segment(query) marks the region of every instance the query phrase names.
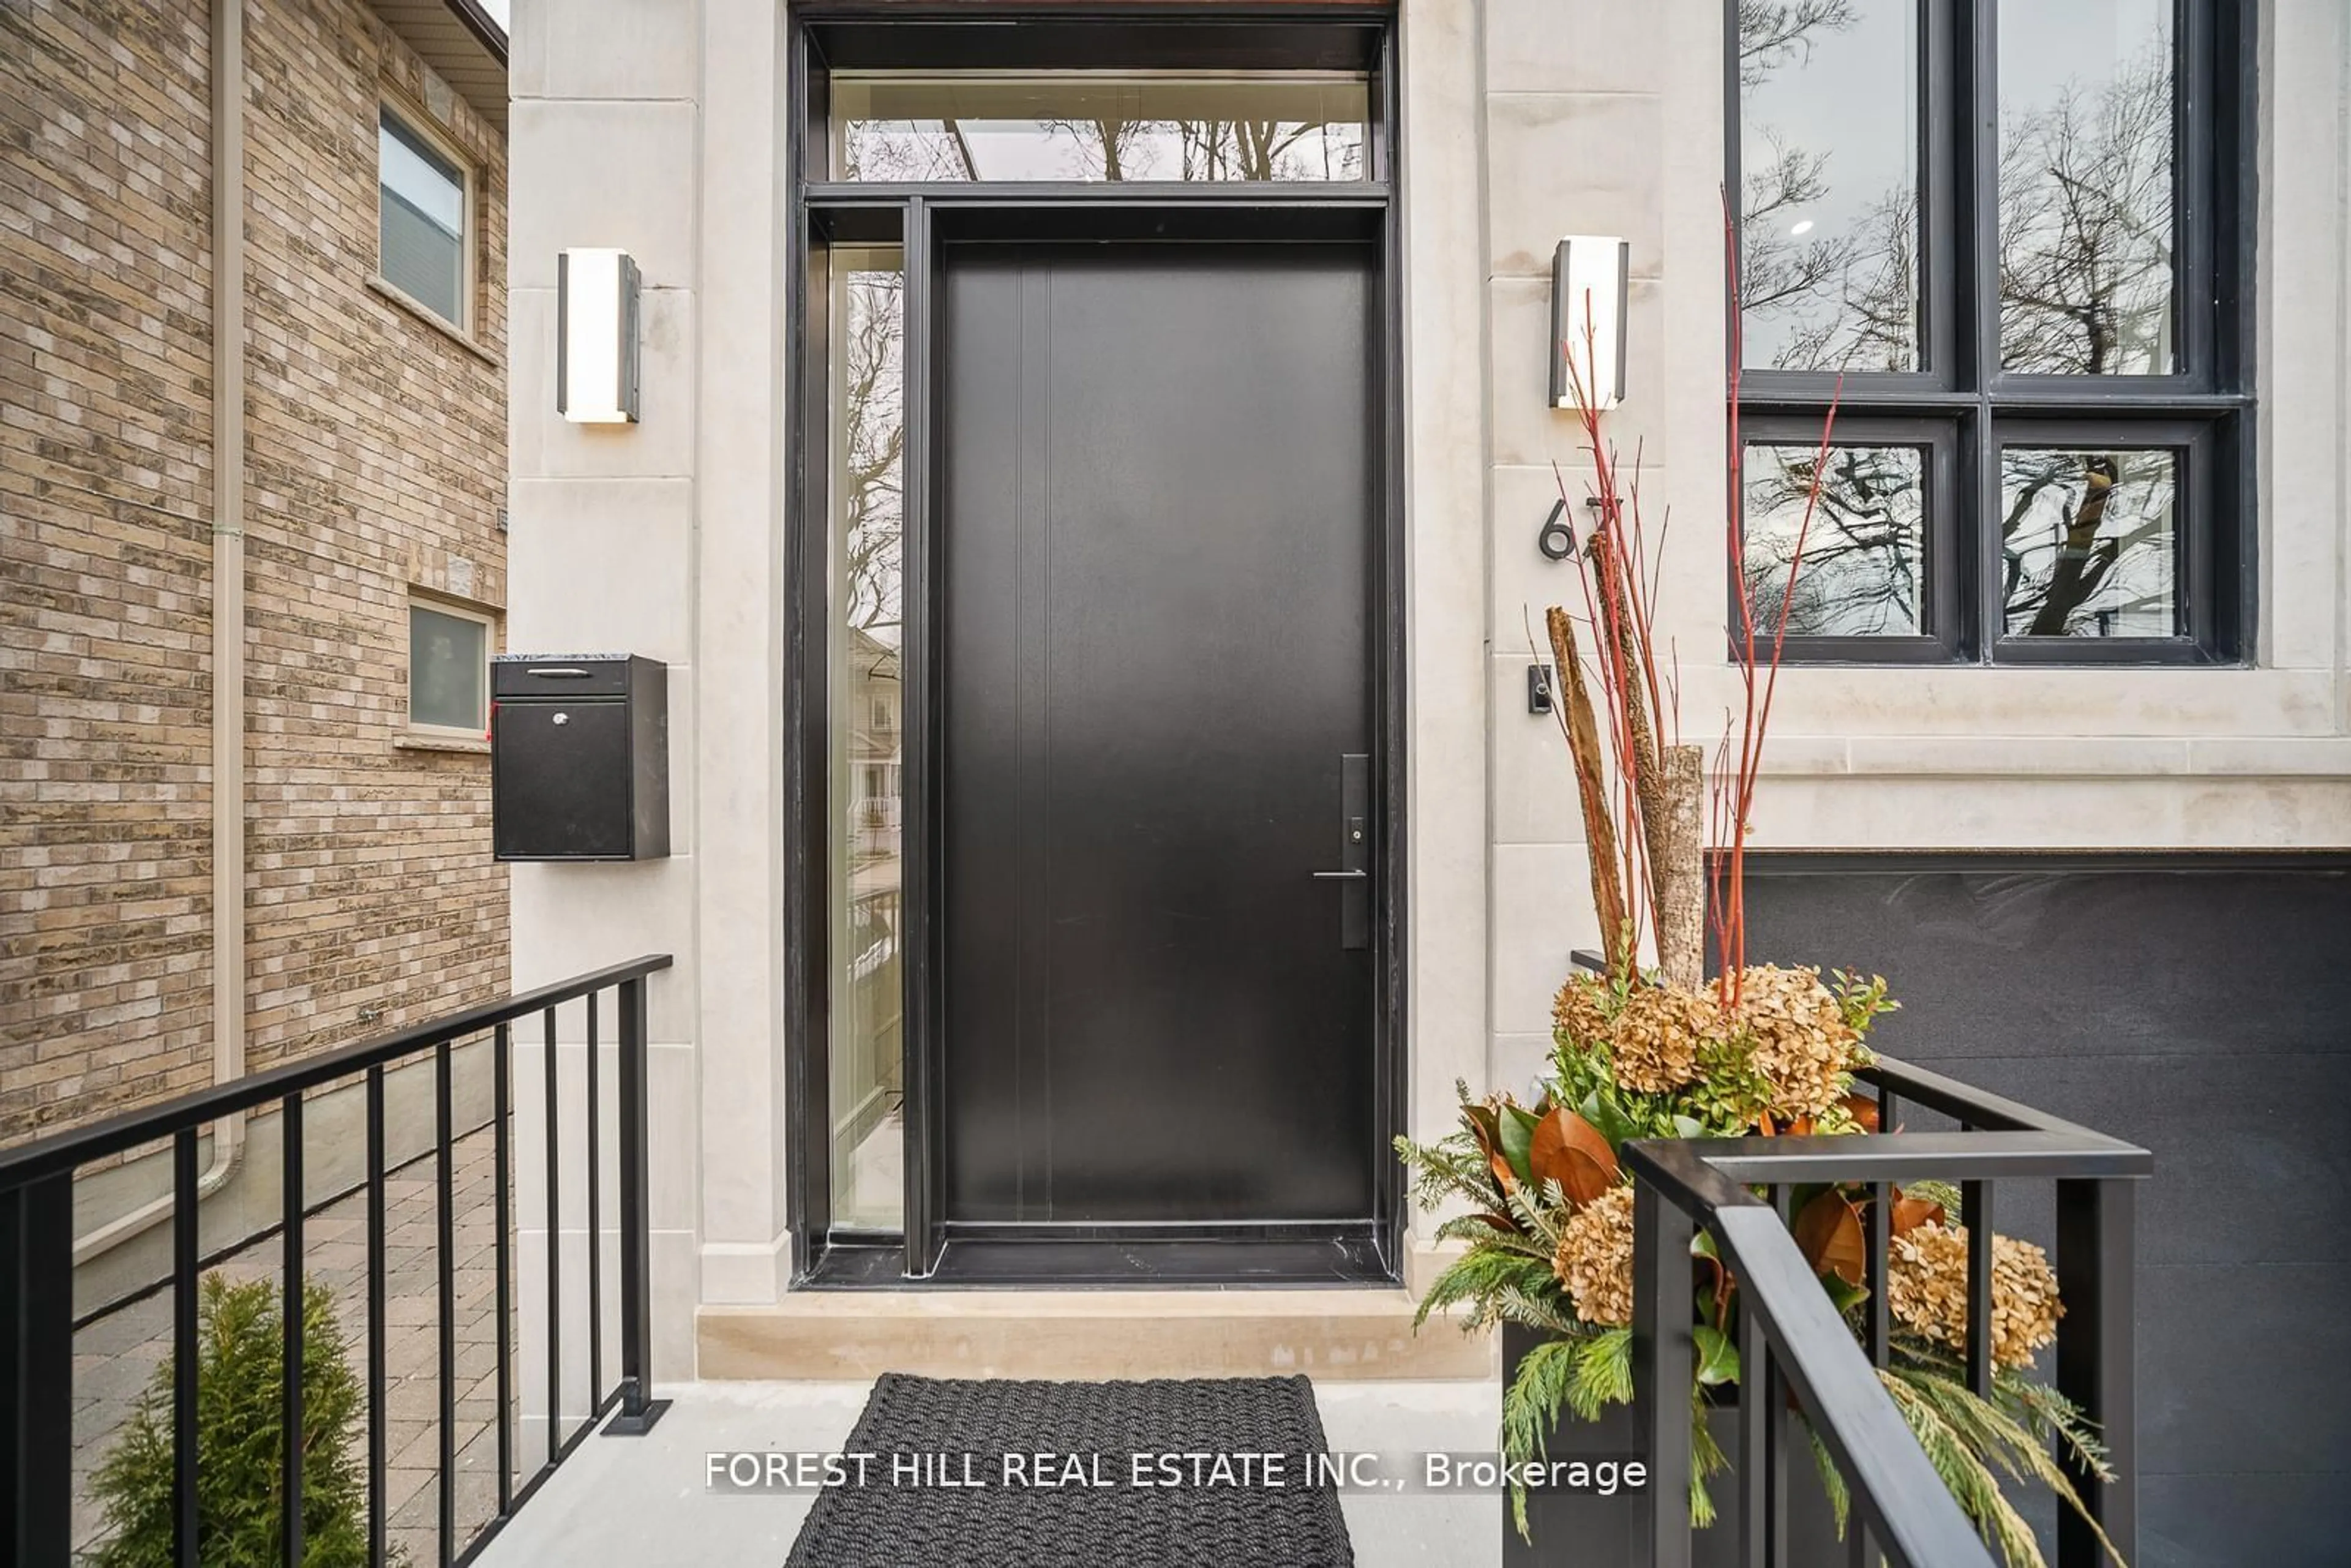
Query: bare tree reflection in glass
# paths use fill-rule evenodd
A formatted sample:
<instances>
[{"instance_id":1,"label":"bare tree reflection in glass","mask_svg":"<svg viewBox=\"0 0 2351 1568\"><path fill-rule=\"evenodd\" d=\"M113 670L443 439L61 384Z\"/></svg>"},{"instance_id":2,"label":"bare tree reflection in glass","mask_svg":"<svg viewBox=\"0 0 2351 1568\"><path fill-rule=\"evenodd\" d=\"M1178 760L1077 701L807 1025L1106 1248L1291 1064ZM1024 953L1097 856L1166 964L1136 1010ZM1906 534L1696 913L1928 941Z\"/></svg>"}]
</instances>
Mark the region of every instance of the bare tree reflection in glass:
<instances>
[{"instance_id":1,"label":"bare tree reflection in glass","mask_svg":"<svg viewBox=\"0 0 2351 1568\"><path fill-rule=\"evenodd\" d=\"M2006 629L2010 635L2168 637L2180 632L2175 520L2179 458L2169 451L2106 451L2010 446L2001 450L2002 585Z\"/></svg>"},{"instance_id":2,"label":"bare tree reflection in glass","mask_svg":"<svg viewBox=\"0 0 2351 1568\"><path fill-rule=\"evenodd\" d=\"M1072 156L1067 173L1080 180L1117 183L1128 180L1128 155L1152 127L1123 113L1102 113L1085 119L1049 118L1038 120L1037 130L1047 141L1066 142Z\"/></svg>"},{"instance_id":3,"label":"bare tree reflection in glass","mask_svg":"<svg viewBox=\"0 0 2351 1568\"><path fill-rule=\"evenodd\" d=\"M903 1224L901 907L902 679L904 413L903 376L904 276L898 251L840 249L832 254L832 603L831 699L834 971L830 1061L834 1223L887 1230Z\"/></svg>"},{"instance_id":4,"label":"bare tree reflection in glass","mask_svg":"<svg viewBox=\"0 0 2351 1568\"><path fill-rule=\"evenodd\" d=\"M840 348L838 483L841 549L840 581L846 623L894 648L901 613L900 577L903 542L902 476L904 435L902 382L903 274L897 267L851 265L841 294L846 314Z\"/></svg>"},{"instance_id":5,"label":"bare tree reflection in glass","mask_svg":"<svg viewBox=\"0 0 2351 1568\"><path fill-rule=\"evenodd\" d=\"M2175 371L2175 54L2170 5L2155 0L2056 0L2002 10L2001 56L2000 277L2001 364L2013 372L2087 376L2156 375ZM2175 522L2177 457L2168 452L2009 446L2001 450L2003 604L2011 636L2174 636L2180 632Z\"/></svg>"},{"instance_id":6,"label":"bare tree reflection in glass","mask_svg":"<svg viewBox=\"0 0 2351 1568\"><path fill-rule=\"evenodd\" d=\"M1912 635L1922 632L1925 530L1924 498L1925 451L1913 446L1836 446L1830 448L1787 615L1789 636ZM1743 570L1760 624L1777 625L1796 557L1796 544L1820 455L1818 446L1750 444L1742 465L1744 497Z\"/></svg>"},{"instance_id":7,"label":"bare tree reflection in glass","mask_svg":"<svg viewBox=\"0 0 2351 1568\"><path fill-rule=\"evenodd\" d=\"M2030 373L2097 375L2168 373L2174 368L2174 69L2169 6L2139 0L2053 0L2046 5L2004 7L2001 11L2000 216L2001 352L2004 368Z\"/></svg>"},{"instance_id":8,"label":"bare tree reflection in glass","mask_svg":"<svg viewBox=\"0 0 2351 1568\"><path fill-rule=\"evenodd\" d=\"M1321 163L1323 180L1361 178L1361 142L1350 135L1333 145L1327 124L1259 119L1191 121L1176 126L1181 150L1181 177L1187 181L1289 181L1314 177L1298 172Z\"/></svg>"},{"instance_id":9,"label":"bare tree reflection in glass","mask_svg":"<svg viewBox=\"0 0 2351 1568\"><path fill-rule=\"evenodd\" d=\"M1916 5L1908 0L1740 0L1737 11L1741 126L1740 293L1746 361L1753 366L1798 371L1910 371L1920 368L1917 200Z\"/></svg>"},{"instance_id":10,"label":"bare tree reflection in glass","mask_svg":"<svg viewBox=\"0 0 2351 1568\"><path fill-rule=\"evenodd\" d=\"M1158 78L1067 72L1050 76L837 76L833 84L837 177L851 181L1333 182L1363 180L1369 124L1369 82L1362 74L1246 75Z\"/></svg>"}]
</instances>

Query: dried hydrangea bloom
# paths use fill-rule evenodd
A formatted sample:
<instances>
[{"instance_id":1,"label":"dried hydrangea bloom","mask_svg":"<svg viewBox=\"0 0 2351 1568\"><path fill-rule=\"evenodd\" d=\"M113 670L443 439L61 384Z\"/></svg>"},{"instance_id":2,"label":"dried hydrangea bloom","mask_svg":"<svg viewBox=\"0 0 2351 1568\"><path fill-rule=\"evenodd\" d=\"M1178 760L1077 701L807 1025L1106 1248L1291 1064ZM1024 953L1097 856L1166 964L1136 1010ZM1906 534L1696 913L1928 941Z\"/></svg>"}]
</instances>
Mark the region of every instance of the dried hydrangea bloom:
<instances>
[{"instance_id":1,"label":"dried hydrangea bloom","mask_svg":"<svg viewBox=\"0 0 2351 1568\"><path fill-rule=\"evenodd\" d=\"M1673 987L1641 987L1634 989L1615 1019L1610 1038L1614 1079L1622 1088L1643 1092L1667 1092L1687 1085L1696 1075L1698 1052L1702 1042L1721 1031L1720 1012L1712 998Z\"/></svg>"},{"instance_id":2,"label":"dried hydrangea bloom","mask_svg":"<svg viewBox=\"0 0 2351 1568\"><path fill-rule=\"evenodd\" d=\"M1860 1036L1845 1019L1836 997L1820 981L1818 969L1753 967L1742 971L1740 990L1740 1019L1752 1037L1751 1064L1769 1086L1768 1108L1776 1118L1821 1117L1836 1104L1847 1088L1841 1076L1854 1064Z\"/></svg>"},{"instance_id":3,"label":"dried hydrangea bloom","mask_svg":"<svg viewBox=\"0 0 2351 1568\"><path fill-rule=\"evenodd\" d=\"M1606 1325L1629 1325L1633 1317L1634 1190L1630 1183L1617 1186L1572 1215L1562 1227L1553 1269L1571 1299L1579 1320Z\"/></svg>"},{"instance_id":4,"label":"dried hydrangea bloom","mask_svg":"<svg viewBox=\"0 0 2351 1568\"><path fill-rule=\"evenodd\" d=\"M1917 1334L1963 1353L1967 1343L1967 1228L1932 1220L1890 1240L1887 1265L1888 1305L1896 1319ZM2055 1275L2043 1249L2036 1245L2004 1236L1993 1237L1991 1358L1998 1365L2015 1368L2030 1365L2037 1350L2053 1342L2063 1312Z\"/></svg>"},{"instance_id":5,"label":"dried hydrangea bloom","mask_svg":"<svg viewBox=\"0 0 2351 1568\"><path fill-rule=\"evenodd\" d=\"M1569 978L1555 996L1553 1018L1555 1030L1565 1034L1574 1043L1583 1047L1607 1040L1611 1030L1610 1005L1614 1000L1609 982L1602 977L1579 974Z\"/></svg>"}]
</instances>

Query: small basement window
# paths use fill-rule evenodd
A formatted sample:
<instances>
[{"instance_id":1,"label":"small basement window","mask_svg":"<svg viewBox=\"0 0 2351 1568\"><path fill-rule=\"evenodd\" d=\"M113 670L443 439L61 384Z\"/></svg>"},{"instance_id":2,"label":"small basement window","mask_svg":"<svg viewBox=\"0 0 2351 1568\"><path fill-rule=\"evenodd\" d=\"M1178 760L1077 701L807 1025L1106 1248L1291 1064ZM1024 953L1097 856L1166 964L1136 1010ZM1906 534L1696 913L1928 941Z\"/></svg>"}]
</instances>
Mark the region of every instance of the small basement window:
<instances>
[{"instance_id":1,"label":"small basement window","mask_svg":"<svg viewBox=\"0 0 2351 1568\"><path fill-rule=\"evenodd\" d=\"M413 601L410 607L409 723L412 731L435 738L481 741L488 732L487 667L493 643L493 624L487 616L449 606Z\"/></svg>"},{"instance_id":2,"label":"small basement window","mask_svg":"<svg viewBox=\"0 0 2351 1568\"><path fill-rule=\"evenodd\" d=\"M381 281L461 331L467 330L466 309L470 279L470 172L446 147L387 107L381 110L379 144L380 235L378 269Z\"/></svg>"}]
</instances>

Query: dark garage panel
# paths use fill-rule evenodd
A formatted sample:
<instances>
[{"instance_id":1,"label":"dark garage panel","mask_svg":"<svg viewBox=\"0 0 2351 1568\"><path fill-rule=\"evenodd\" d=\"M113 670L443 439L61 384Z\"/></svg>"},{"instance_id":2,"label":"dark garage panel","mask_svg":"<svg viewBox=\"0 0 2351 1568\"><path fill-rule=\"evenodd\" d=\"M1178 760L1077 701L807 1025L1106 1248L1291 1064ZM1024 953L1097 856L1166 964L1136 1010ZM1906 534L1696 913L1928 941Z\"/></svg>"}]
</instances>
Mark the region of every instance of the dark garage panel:
<instances>
[{"instance_id":1,"label":"dark garage panel","mask_svg":"<svg viewBox=\"0 0 2351 1568\"><path fill-rule=\"evenodd\" d=\"M1908 857L1872 870L1865 857L1838 855L1827 869L1805 870L1805 856L1752 856L1750 953L1886 971L1905 1004L1902 1035L1938 1060L2029 1054L2033 1040L2062 1028L2068 1055L2242 1055L2275 1051L2351 1052L2351 869L2244 869L2241 862L2095 871L2078 859L2035 870L2015 860L1962 872L1968 857Z\"/></svg>"},{"instance_id":2,"label":"dark garage panel","mask_svg":"<svg viewBox=\"0 0 2351 1568\"><path fill-rule=\"evenodd\" d=\"M2141 1489L2141 1552L2135 1568L2216 1568L2220 1565L2340 1564L2345 1561L2345 1531L2351 1529L2351 1499L2346 1499L2339 1471L2306 1470L2285 1474L2239 1471L2155 1479ZM2256 1532L2249 1537L2243 1524L2248 1519L2261 1521Z\"/></svg>"},{"instance_id":3,"label":"dark garage panel","mask_svg":"<svg viewBox=\"0 0 2351 1568\"><path fill-rule=\"evenodd\" d=\"M1886 974L1904 1009L1882 1021L1876 1041L1887 1051L2151 1148L2158 1164L2140 1207L2138 1299L2142 1526L2141 1568L2257 1563L2273 1568L2351 1563L2351 1239L2342 1220L2351 1202L2351 874L2338 862L2182 858L2167 862L1788 855L1751 862L1749 951L1759 957ZM2020 1190L2002 1228L2046 1240L2047 1196Z\"/></svg>"},{"instance_id":4,"label":"dark garage panel","mask_svg":"<svg viewBox=\"0 0 2351 1568\"><path fill-rule=\"evenodd\" d=\"M1945 1059L1942 1065L1970 1082L2031 1086L2032 1093L2001 1091L2156 1152L2158 1171L2140 1197L2139 1251L2142 1264L2351 1264L2351 1226L2319 1226L2297 1196L2351 1193L2351 1139L2314 1135L2315 1107L2351 1107L2344 1097L2351 1064L2341 1053L2269 1053L2253 1060L2222 1054L2105 1056L2075 1055L2068 1045L2053 1053ZM1880 1024L1879 1041L1889 1053L1910 1060L1933 1061L1910 1038L1923 1014L1906 999L1905 1009ZM2026 1232L2022 1214L2050 1209L2045 1200L2023 1208L2023 1199L2048 1195L2022 1193L2003 1228ZM1905 1126L1928 1131L1931 1119L1906 1112ZM1901 971L1886 969L1897 997L1905 996ZM2045 1241L2045 1224L2029 1233Z\"/></svg>"}]
</instances>

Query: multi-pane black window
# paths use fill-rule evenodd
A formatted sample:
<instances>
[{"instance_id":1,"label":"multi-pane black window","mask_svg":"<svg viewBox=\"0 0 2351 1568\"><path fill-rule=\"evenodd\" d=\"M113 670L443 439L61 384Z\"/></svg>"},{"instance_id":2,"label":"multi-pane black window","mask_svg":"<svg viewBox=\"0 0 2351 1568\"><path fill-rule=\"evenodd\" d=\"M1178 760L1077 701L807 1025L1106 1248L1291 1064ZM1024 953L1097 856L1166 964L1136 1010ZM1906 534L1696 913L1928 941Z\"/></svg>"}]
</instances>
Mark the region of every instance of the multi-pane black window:
<instances>
[{"instance_id":1,"label":"multi-pane black window","mask_svg":"<svg viewBox=\"0 0 2351 1568\"><path fill-rule=\"evenodd\" d=\"M2229 0L1727 0L1731 46L1730 186L1736 197L1743 577L1768 626L1788 601L1788 657L1865 662L2236 662L2252 645L2249 237L2252 232L2251 5ZM1834 402L1834 434L1823 464L1820 437Z\"/></svg>"}]
</instances>

